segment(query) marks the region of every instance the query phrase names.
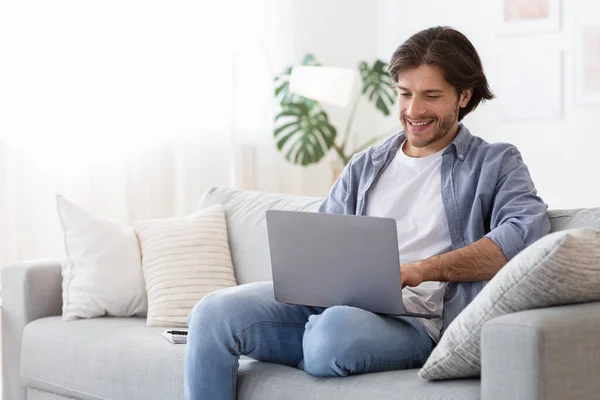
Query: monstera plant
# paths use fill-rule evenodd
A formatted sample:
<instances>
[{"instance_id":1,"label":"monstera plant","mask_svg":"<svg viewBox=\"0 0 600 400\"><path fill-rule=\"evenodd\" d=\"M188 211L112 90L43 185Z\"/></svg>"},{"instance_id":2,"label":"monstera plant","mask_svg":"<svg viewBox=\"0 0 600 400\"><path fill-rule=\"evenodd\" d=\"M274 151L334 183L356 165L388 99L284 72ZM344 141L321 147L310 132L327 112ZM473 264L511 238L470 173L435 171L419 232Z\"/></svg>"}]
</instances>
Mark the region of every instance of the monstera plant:
<instances>
[{"instance_id":1,"label":"monstera plant","mask_svg":"<svg viewBox=\"0 0 600 400\"><path fill-rule=\"evenodd\" d=\"M293 66L286 68L283 73L275 78L276 85L275 95L281 105L281 111L275 118L275 129L274 133L278 150L283 152L288 161L305 166L310 164L319 162L330 150L334 150L343 164L347 164L354 154L367 148L389 134L376 136L351 151L347 149L352 130L352 126L360 99L362 96L385 116L389 116L394 105L396 96L391 79L387 71L387 63L377 60L371 65L364 61L357 63L362 83L362 87L351 108L343 137L338 140L338 130L330 121L326 112L319 102L294 94L289 92L289 81ZM307 54L302 61L302 65L315 66L321 65L312 54Z\"/></svg>"}]
</instances>

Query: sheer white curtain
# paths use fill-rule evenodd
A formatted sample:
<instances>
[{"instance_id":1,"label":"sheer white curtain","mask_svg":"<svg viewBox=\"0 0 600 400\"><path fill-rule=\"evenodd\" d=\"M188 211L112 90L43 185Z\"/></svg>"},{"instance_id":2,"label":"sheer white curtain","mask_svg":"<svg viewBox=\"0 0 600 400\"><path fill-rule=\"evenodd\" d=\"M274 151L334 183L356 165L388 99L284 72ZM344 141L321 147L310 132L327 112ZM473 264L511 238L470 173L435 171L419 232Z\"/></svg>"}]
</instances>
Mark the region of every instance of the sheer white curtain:
<instances>
[{"instance_id":1,"label":"sheer white curtain","mask_svg":"<svg viewBox=\"0 0 600 400\"><path fill-rule=\"evenodd\" d=\"M276 174L282 158L275 153L272 140L273 94L273 74L290 61L289 2L273 0L243 1L102 1L61 0L4 2L0 7L0 224L0 265L27 259L62 255L61 232L55 209L55 194L60 193L90 210L126 222L142 218L184 215L193 211L202 191L213 185L232 185L248 189L278 190L282 178Z\"/></svg>"}]
</instances>

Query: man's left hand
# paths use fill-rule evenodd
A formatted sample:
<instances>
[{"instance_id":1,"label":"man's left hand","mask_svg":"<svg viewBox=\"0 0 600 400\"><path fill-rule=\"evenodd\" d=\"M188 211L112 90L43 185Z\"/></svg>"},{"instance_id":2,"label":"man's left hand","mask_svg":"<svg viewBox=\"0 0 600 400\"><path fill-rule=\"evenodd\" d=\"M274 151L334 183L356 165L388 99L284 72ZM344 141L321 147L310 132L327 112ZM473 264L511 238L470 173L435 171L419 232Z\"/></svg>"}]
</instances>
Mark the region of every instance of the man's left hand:
<instances>
[{"instance_id":1,"label":"man's left hand","mask_svg":"<svg viewBox=\"0 0 600 400\"><path fill-rule=\"evenodd\" d=\"M414 263L404 264L400 265L401 273L402 288L407 287L405 286L415 287L421 284L424 280L422 268L421 269L418 261Z\"/></svg>"}]
</instances>

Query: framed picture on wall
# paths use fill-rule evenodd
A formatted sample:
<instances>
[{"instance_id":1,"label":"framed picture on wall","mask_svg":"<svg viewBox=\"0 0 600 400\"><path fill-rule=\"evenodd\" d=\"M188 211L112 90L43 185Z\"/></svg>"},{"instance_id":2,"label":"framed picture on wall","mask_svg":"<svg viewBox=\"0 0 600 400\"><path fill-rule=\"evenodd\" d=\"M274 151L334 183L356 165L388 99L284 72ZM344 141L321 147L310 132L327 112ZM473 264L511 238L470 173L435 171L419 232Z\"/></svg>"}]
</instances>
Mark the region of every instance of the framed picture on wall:
<instances>
[{"instance_id":1,"label":"framed picture on wall","mask_svg":"<svg viewBox=\"0 0 600 400\"><path fill-rule=\"evenodd\" d=\"M497 0L500 7L499 16L498 33L501 35L513 35L555 31L560 30L560 0Z\"/></svg>"},{"instance_id":2,"label":"framed picture on wall","mask_svg":"<svg viewBox=\"0 0 600 400\"><path fill-rule=\"evenodd\" d=\"M575 77L575 101L579 104L596 104L600 103L600 17L578 16L575 20L575 65L574 69Z\"/></svg>"}]
</instances>

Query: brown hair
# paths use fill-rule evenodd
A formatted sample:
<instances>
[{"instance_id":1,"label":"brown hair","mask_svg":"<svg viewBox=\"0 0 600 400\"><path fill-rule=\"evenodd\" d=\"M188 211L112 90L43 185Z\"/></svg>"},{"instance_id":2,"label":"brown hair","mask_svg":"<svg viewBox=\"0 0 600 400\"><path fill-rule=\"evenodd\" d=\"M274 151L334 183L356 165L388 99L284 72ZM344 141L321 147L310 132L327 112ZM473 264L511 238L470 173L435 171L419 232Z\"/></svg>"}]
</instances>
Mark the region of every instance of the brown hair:
<instances>
[{"instance_id":1,"label":"brown hair","mask_svg":"<svg viewBox=\"0 0 600 400\"><path fill-rule=\"evenodd\" d=\"M460 109L458 117L459 121L476 108L481 101L493 99L494 96L489 87L487 79L484 74L480 57L471 42L461 33L449 27L438 26L421 31L413 35L398 47L392 56L388 70L393 81L397 84L399 75L404 70L415 68L423 64L436 66L442 69L445 79L455 88L458 93L466 89L472 89L472 96L466 107Z\"/></svg>"}]
</instances>

